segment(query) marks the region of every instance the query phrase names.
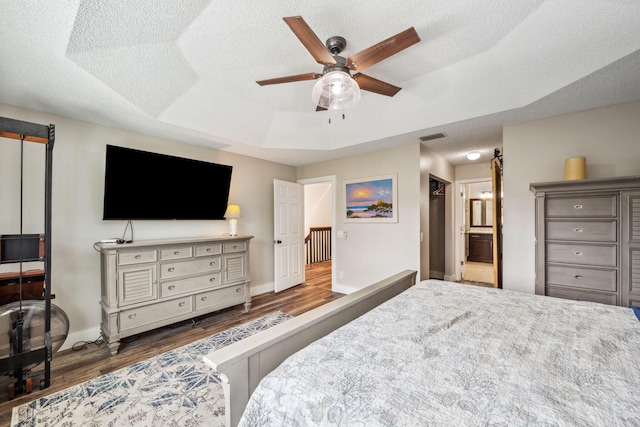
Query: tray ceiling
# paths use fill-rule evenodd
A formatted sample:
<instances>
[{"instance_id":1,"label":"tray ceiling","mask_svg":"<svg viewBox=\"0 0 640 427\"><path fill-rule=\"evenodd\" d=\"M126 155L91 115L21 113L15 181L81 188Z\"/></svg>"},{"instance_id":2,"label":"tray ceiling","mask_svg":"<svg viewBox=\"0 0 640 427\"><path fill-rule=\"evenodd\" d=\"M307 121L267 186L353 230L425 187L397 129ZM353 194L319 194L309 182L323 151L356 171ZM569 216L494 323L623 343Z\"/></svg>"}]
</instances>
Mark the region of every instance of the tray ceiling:
<instances>
[{"instance_id":1,"label":"tray ceiling","mask_svg":"<svg viewBox=\"0 0 640 427\"><path fill-rule=\"evenodd\" d=\"M467 163L464 154L471 149L481 150L485 162L500 144L503 125L640 99L640 3L632 0L476 1L451 0L279 2L218 2L198 0L180 2L148 0L134 2L86 0L61 2L12 0L4 2L0 25L0 46L4 56L0 70L0 102L134 131L222 149L292 165L301 165L418 141L420 137L444 131L447 137L423 143L455 165ZM313 80L260 87L255 80L323 71L281 18L300 14L322 41L336 34L347 39L346 57L413 26L422 41L366 70L367 75L403 88L394 98L364 91L360 104L344 111L316 112L310 98Z\"/></svg>"}]
</instances>

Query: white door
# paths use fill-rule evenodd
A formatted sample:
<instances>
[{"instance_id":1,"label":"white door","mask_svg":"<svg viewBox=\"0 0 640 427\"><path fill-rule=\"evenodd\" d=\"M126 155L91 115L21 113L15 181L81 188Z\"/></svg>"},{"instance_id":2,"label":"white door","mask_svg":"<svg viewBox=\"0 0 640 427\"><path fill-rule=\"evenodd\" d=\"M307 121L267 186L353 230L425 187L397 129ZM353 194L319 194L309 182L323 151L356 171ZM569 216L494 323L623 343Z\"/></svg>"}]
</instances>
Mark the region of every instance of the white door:
<instances>
[{"instance_id":1,"label":"white door","mask_svg":"<svg viewBox=\"0 0 640 427\"><path fill-rule=\"evenodd\" d=\"M275 292L279 292L304 282L305 277L304 258L304 190L301 184L278 180L274 180L274 245L275 251L274 255L275 263Z\"/></svg>"}]
</instances>

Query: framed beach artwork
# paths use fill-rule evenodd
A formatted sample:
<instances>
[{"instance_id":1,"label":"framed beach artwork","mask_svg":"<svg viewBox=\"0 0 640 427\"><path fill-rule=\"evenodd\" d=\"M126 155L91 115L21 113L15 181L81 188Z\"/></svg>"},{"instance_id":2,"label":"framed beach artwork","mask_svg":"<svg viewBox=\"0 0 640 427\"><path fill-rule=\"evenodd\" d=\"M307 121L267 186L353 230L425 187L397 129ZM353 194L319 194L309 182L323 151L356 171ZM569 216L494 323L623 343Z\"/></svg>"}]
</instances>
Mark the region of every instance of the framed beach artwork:
<instances>
[{"instance_id":1,"label":"framed beach artwork","mask_svg":"<svg viewBox=\"0 0 640 427\"><path fill-rule=\"evenodd\" d=\"M345 180L345 222L398 222L397 205L397 174L390 174L360 179L355 179Z\"/></svg>"}]
</instances>

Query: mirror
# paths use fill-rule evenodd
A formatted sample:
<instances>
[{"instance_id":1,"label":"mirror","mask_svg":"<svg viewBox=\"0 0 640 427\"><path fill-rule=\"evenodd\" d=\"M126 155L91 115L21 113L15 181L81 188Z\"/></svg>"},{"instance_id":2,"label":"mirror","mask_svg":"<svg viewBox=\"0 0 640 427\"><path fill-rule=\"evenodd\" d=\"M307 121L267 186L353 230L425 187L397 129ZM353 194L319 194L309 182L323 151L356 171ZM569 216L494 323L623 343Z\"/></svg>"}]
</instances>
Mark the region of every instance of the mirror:
<instances>
[{"instance_id":1,"label":"mirror","mask_svg":"<svg viewBox=\"0 0 640 427\"><path fill-rule=\"evenodd\" d=\"M489 199L470 199L470 227L493 227L493 200Z\"/></svg>"}]
</instances>

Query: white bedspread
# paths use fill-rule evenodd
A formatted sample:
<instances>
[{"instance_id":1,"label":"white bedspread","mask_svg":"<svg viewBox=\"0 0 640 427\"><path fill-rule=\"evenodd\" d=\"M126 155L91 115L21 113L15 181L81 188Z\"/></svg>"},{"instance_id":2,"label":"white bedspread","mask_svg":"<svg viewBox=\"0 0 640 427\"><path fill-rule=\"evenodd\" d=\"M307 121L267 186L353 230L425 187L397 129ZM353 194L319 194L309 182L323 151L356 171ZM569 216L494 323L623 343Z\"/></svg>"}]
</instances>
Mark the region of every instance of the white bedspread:
<instances>
[{"instance_id":1,"label":"white bedspread","mask_svg":"<svg viewBox=\"0 0 640 427\"><path fill-rule=\"evenodd\" d=\"M365 426L523 426L640 426L640 323L630 309L430 280L421 283L290 357L261 381L251 398L240 424L244 426L310 426L314 425Z\"/></svg>"}]
</instances>

